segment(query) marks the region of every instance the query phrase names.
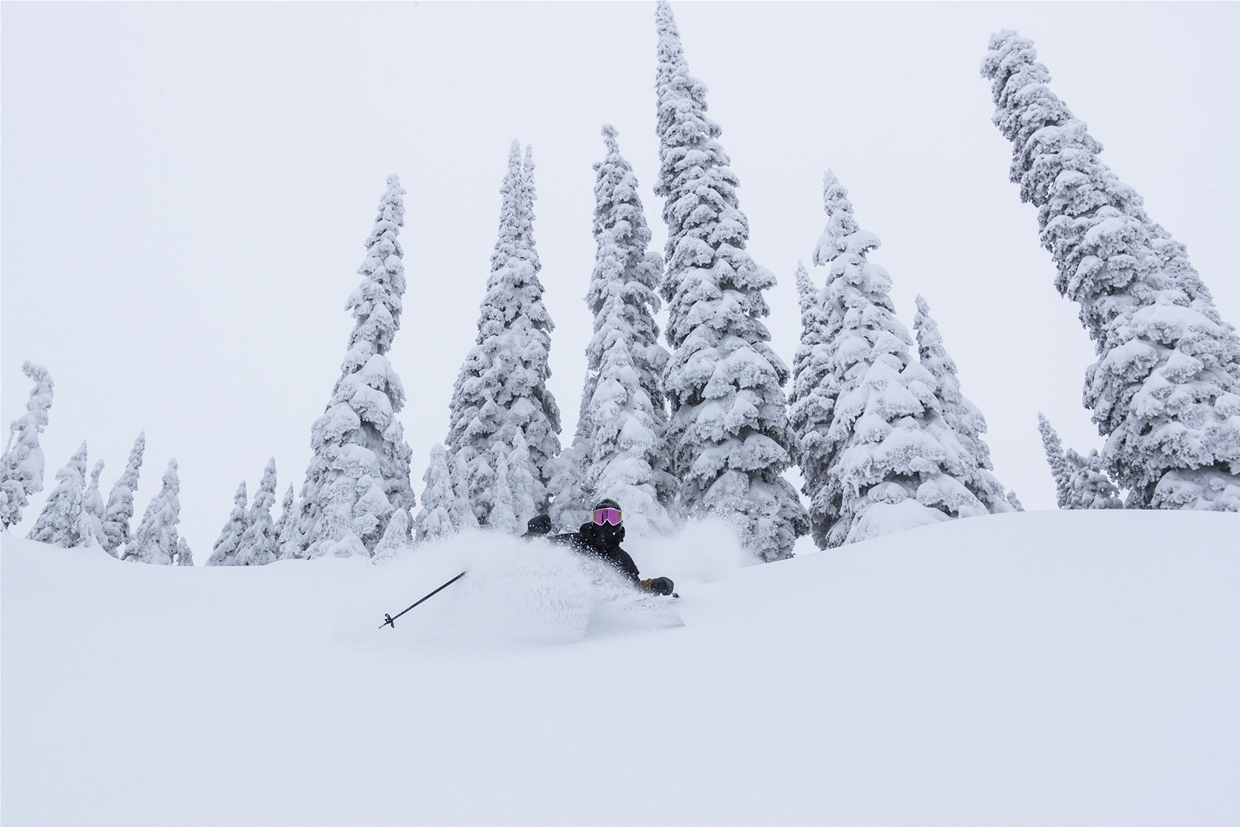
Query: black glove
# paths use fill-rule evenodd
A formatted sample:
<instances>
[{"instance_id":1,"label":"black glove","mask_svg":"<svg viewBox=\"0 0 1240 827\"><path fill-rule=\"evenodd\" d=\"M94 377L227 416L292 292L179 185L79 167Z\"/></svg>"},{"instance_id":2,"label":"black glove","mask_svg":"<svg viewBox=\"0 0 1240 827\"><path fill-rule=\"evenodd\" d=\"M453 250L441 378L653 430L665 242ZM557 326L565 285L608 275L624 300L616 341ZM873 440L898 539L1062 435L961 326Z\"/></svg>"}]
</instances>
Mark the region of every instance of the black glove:
<instances>
[{"instance_id":1,"label":"black glove","mask_svg":"<svg viewBox=\"0 0 1240 827\"><path fill-rule=\"evenodd\" d=\"M658 577L651 580L651 591L656 594L663 595L668 595L673 594L674 584L671 579L664 577Z\"/></svg>"},{"instance_id":2,"label":"black glove","mask_svg":"<svg viewBox=\"0 0 1240 827\"><path fill-rule=\"evenodd\" d=\"M535 537L548 535L552 528L552 523L549 515L539 515L528 520L526 536Z\"/></svg>"}]
</instances>

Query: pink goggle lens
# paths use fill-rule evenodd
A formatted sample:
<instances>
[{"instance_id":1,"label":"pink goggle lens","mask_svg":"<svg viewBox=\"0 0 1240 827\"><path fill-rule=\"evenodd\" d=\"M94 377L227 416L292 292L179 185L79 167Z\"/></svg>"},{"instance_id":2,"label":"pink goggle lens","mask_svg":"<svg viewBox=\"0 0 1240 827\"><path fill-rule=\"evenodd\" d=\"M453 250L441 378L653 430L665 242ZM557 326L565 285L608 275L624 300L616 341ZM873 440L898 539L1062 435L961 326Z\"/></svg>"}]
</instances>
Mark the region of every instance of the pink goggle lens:
<instances>
[{"instance_id":1,"label":"pink goggle lens","mask_svg":"<svg viewBox=\"0 0 1240 827\"><path fill-rule=\"evenodd\" d=\"M593 518L594 523L598 525L602 525L606 523L616 526L620 525L622 520L620 510L611 508L602 508L594 511Z\"/></svg>"}]
</instances>

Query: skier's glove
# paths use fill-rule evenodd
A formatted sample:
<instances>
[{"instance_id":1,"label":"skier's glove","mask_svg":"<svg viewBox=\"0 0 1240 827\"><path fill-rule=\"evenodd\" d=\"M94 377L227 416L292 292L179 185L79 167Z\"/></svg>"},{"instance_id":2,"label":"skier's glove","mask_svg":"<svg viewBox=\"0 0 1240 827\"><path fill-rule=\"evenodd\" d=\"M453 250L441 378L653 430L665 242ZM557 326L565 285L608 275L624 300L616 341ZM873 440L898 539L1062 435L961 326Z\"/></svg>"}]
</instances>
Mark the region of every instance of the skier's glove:
<instances>
[{"instance_id":1,"label":"skier's glove","mask_svg":"<svg viewBox=\"0 0 1240 827\"><path fill-rule=\"evenodd\" d=\"M539 515L530 519L527 524L527 531L525 536L530 537L540 537L548 535L552 528L552 523L549 515Z\"/></svg>"},{"instance_id":2,"label":"skier's glove","mask_svg":"<svg viewBox=\"0 0 1240 827\"><path fill-rule=\"evenodd\" d=\"M664 577L660 577L651 580L651 591L656 594L663 595L669 595L673 593L674 584L671 579Z\"/></svg>"}]
</instances>

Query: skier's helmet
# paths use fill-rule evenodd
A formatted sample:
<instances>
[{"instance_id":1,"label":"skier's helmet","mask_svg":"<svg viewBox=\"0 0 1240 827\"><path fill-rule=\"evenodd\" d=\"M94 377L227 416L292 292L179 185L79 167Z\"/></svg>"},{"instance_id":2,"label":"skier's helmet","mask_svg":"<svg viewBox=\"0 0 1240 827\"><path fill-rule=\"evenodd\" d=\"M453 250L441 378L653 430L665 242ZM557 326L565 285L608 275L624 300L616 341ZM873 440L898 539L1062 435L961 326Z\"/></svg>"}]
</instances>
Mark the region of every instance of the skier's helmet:
<instances>
[{"instance_id":1,"label":"skier's helmet","mask_svg":"<svg viewBox=\"0 0 1240 827\"><path fill-rule=\"evenodd\" d=\"M593 512L593 523L600 526L607 524L614 526L619 526L622 521L622 513L618 503L610 499L604 499L595 505Z\"/></svg>"}]
</instances>

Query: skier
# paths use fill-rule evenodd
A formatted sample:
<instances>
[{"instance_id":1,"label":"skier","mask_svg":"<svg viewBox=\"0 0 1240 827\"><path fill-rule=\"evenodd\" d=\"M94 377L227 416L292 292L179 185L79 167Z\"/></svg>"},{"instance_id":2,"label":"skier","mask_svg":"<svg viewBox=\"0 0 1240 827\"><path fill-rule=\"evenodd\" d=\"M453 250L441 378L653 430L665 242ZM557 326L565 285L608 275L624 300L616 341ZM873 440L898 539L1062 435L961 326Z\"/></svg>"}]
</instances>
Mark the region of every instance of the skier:
<instances>
[{"instance_id":1,"label":"skier","mask_svg":"<svg viewBox=\"0 0 1240 827\"><path fill-rule=\"evenodd\" d=\"M547 538L554 543L567 545L575 550L606 562L611 565L644 591L662 595L672 595L674 586L672 579L664 577L641 579L639 570L631 557L620 545L625 535L620 506L614 500L604 499L594 506L592 522L584 523L577 532L556 535ZM545 536L550 533L550 520L544 514L530 520L527 525L526 538Z\"/></svg>"}]
</instances>

